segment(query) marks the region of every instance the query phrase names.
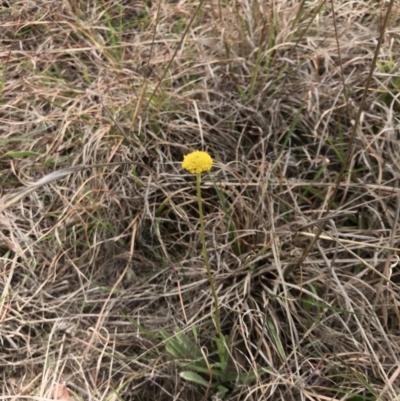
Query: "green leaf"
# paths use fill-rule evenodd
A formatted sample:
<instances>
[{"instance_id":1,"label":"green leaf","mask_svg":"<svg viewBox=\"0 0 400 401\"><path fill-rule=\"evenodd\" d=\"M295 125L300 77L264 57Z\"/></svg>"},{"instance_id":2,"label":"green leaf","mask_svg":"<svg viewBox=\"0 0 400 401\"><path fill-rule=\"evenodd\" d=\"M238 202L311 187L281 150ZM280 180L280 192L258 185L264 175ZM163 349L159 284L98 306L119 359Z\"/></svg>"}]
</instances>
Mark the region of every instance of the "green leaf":
<instances>
[{"instance_id":1,"label":"green leaf","mask_svg":"<svg viewBox=\"0 0 400 401\"><path fill-rule=\"evenodd\" d=\"M221 399L226 395L229 390L225 387L220 385L216 388L218 388L218 394Z\"/></svg>"},{"instance_id":2,"label":"green leaf","mask_svg":"<svg viewBox=\"0 0 400 401\"><path fill-rule=\"evenodd\" d=\"M274 325L271 319L269 317L267 320L268 327L271 333L273 338L274 338L275 344L280 355L283 360L285 360L286 356L285 355L284 349L281 342Z\"/></svg>"},{"instance_id":3,"label":"green leaf","mask_svg":"<svg viewBox=\"0 0 400 401\"><path fill-rule=\"evenodd\" d=\"M185 351L181 345L178 341L174 339L171 339L167 342L166 347L166 351L176 358L178 359L185 358Z\"/></svg>"},{"instance_id":4,"label":"green leaf","mask_svg":"<svg viewBox=\"0 0 400 401\"><path fill-rule=\"evenodd\" d=\"M245 372L238 374L231 374L226 376L225 379L227 381L236 382L236 381L241 384L250 384L256 380L259 377L263 376L263 375L268 372L264 369L260 369L256 371L258 372L253 371Z\"/></svg>"},{"instance_id":5,"label":"green leaf","mask_svg":"<svg viewBox=\"0 0 400 401\"><path fill-rule=\"evenodd\" d=\"M191 329L194 336L196 343L198 340L198 334L197 329L195 325L193 325Z\"/></svg>"},{"instance_id":6,"label":"green leaf","mask_svg":"<svg viewBox=\"0 0 400 401\"><path fill-rule=\"evenodd\" d=\"M186 334L182 332L177 329L175 331L175 335L171 336L163 329L160 329L159 331L166 344L165 348L167 352L173 356L178 359L195 360L199 359L199 361L203 359L202 355L196 343L192 342Z\"/></svg>"},{"instance_id":7,"label":"green leaf","mask_svg":"<svg viewBox=\"0 0 400 401\"><path fill-rule=\"evenodd\" d=\"M180 373L180 377L181 377L185 380L198 384L203 385L201 386L208 387L209 385L209 383L199 375L197 373L188 371L185 371Z\"/></svg>"},{"instance_id":8,"label":"green leaf","mask_svg":"<svg viewBox=\"0 0 400 401\"><path fill-rule=\"evenodd\" d=\"M160 328L159 331L160 334L163 340L168 340L170 339L170 335L168 334L164 328Z\"/></svg>"},{"instance_id":9,"label":"green leaf","mask_svg":"<svg viewBox=\"0 0 400 401\"><path fill-rule=\"evenodd\" d=\"M139 329L140 333L144 335L152 340L156 340L158 339L157 336L146 329L140 324L135 320L129 317L128 315L124 314L123 315L135 328Z\"/></svg>"},{"instance_id":10,"label":"green leaf","mask_svg":"<svg viewBox=\"0 0 400 401\"><path fill-rule=\"evenodd\" d=\"M31 142L34 140L28 137L22 136L17 136L19 137L4 138L0 138L0 143L4 143L21 142Z\"/></svg>"},{"instance_id":11,"label":"green leaf","mask_svg":"<svg viewBox=\"0 0 400 401\"><path fill-rule=\"evenodd\" d=\"M193 359L197 359L202 358L202 354L199 349L197 345L197 344L190 340L188 336L184 333L177 330L175 332L177 341L179 342L182 348L185 352L185 356L190 358Z\"/></svg>"},{"instance_id":12,"label":"green leaf","mask_svg":"<svg viewBox=\"0 0 400 401\"><path fill-rule=\"evenodd\" d=\"M225 337L222 339L218 337L215 340L217 346L219 358L220 359L218 364L221 370L224 371L226 370L227 364L230 356L229 355L228 347L230 342L229 338Z\"/></svg>"},{"instance_id":13,"label":"green leaf","mask_svg":"<svg viewBox=\"0 0 400 401\"><path fill-rule=\"evenodd\" d=\"M178 364L183 368L192 370L196 372L204 374L208 376L209 376L209 371L206 364L205 363L203 359L202 361L194 362L186 362L188 363L182 362ZM218 375L216 374L214 375L215 372L213 370L213 374L216 378Z\"/></svg>"},{"instance_id":14,"label":"green leaf","mask_svg":"<svg viewBox=\"0 0 400 401\"><path fill-rule=\"evenodd\" d=\"M8 156L13 158L26 157L36 156L40 156L40 153L35 152L31 151L9 151L11 152L7 152L4 156Z\"/></svg>"},{"instance_id":15,"label":"green leaf","mask_svg":"<svg viewBox=\"0 0 400 401\"><path fill-rule=\"evenodd\" d=\"M380 398L378 393L375 390L369 383L367 378L361 373L358 373L356 370L352 369L351 369L352 371L362 384L367 388L370 393L374 395L374 397L378 398L378 397Z\"/></svg>"}]
</instances>

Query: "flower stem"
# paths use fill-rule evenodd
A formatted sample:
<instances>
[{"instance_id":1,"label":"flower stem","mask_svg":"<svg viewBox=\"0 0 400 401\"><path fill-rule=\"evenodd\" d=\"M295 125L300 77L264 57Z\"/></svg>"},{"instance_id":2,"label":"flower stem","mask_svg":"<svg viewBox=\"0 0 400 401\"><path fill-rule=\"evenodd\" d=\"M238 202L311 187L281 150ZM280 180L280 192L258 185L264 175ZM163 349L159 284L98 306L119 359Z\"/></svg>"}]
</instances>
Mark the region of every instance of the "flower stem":
<instances>
[{"instance_id":1,"label":"flower stem","mask_svg":"<svg viewBox=\"0 0 400 401\"><path fill-rule=\"evenodd\" d=\"M206 246L205 233L204 218L202 205L201 186L201 175L199 172L196 176L197 189L197 193L199 212L201 231L202 251L205 264L213 298L214 300L214 319L217 331L222 341L224 340L224 338L221 330L218 301L218 297L216 292L213 278L208 258Z\"/></svg>"}]
</instances>

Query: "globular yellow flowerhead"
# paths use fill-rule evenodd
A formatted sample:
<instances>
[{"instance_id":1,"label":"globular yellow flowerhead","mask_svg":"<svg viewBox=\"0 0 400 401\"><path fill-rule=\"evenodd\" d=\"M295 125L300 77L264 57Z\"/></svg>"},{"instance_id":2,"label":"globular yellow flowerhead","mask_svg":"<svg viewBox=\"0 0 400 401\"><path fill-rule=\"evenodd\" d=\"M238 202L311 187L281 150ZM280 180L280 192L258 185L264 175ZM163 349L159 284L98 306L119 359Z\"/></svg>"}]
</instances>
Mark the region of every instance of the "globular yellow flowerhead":
<instances>
[{"instance_id":1,"label":"globular yellow flowerhead","mask_svg":"<svg viewBox=\"0 0 400 401\"><path fill-rule=\"evenodd\" d=\"M199 174L203 172L208 171L212 168L213 160L207 152L199 151L195 151L185 156L184 155L184 159L182 163L182 167L187 170L191 173L195 174Z\"/></svg>"}]
</instances>

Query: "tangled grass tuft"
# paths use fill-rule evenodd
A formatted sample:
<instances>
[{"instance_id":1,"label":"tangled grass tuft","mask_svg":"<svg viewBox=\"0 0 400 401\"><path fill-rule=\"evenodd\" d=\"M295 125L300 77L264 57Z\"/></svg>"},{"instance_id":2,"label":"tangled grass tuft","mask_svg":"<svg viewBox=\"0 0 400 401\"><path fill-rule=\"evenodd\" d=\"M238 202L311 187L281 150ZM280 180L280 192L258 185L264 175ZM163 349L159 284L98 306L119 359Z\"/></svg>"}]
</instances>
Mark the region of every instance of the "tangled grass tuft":
<instances>
[{"instance_id":1,"label":"tangled grass tuft","mask_svg":"<svg viewBox=\"0 0 400 401\"><path fill-rule=\"evenodd\" d=\"M0 386L1 400L212 400L400 400L399 274L398 270L400 193L398 179L400 173L398 60L400 48L399 9L372 1L306 2L245 0L241 1L92 1L4 0L0 3L0 125ZM197 148L209 151L215 161L212 171L202 181L207 247L219 302L222 331L227 340L225 348L218 340L212 319L213 301L202 256L195 178L181 169L182 156ZM323 231L308 254L304 253L319 230Z\"/></svg>"}]
</instances>

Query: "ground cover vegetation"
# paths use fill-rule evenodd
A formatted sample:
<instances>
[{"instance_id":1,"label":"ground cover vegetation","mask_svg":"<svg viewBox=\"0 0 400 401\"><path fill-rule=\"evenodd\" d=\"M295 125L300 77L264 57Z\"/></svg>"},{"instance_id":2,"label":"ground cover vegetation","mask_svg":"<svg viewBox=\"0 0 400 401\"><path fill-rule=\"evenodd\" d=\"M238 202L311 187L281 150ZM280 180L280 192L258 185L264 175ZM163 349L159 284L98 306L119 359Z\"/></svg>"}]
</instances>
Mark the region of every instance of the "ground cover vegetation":
<instances>
[{"instance_id":1,"label":"ground cover vegetation","mask_svg":"<svg viewBox=\"0 0 400 401\"><path fill-rule=\"evenodd\" d=\"M0 13L0 400L88 400L93 401L198 400L311 400L390 401L400 399L399 226L400 195L399 88L400 21L398 4L393 1L315 0L294 2L289 0L86 0L1 0ZM182 167L183 157L198 149L212 156L212 170L193 175ZM203 216L199 216L199 194Z\"/></svg>"}]
</instances>

